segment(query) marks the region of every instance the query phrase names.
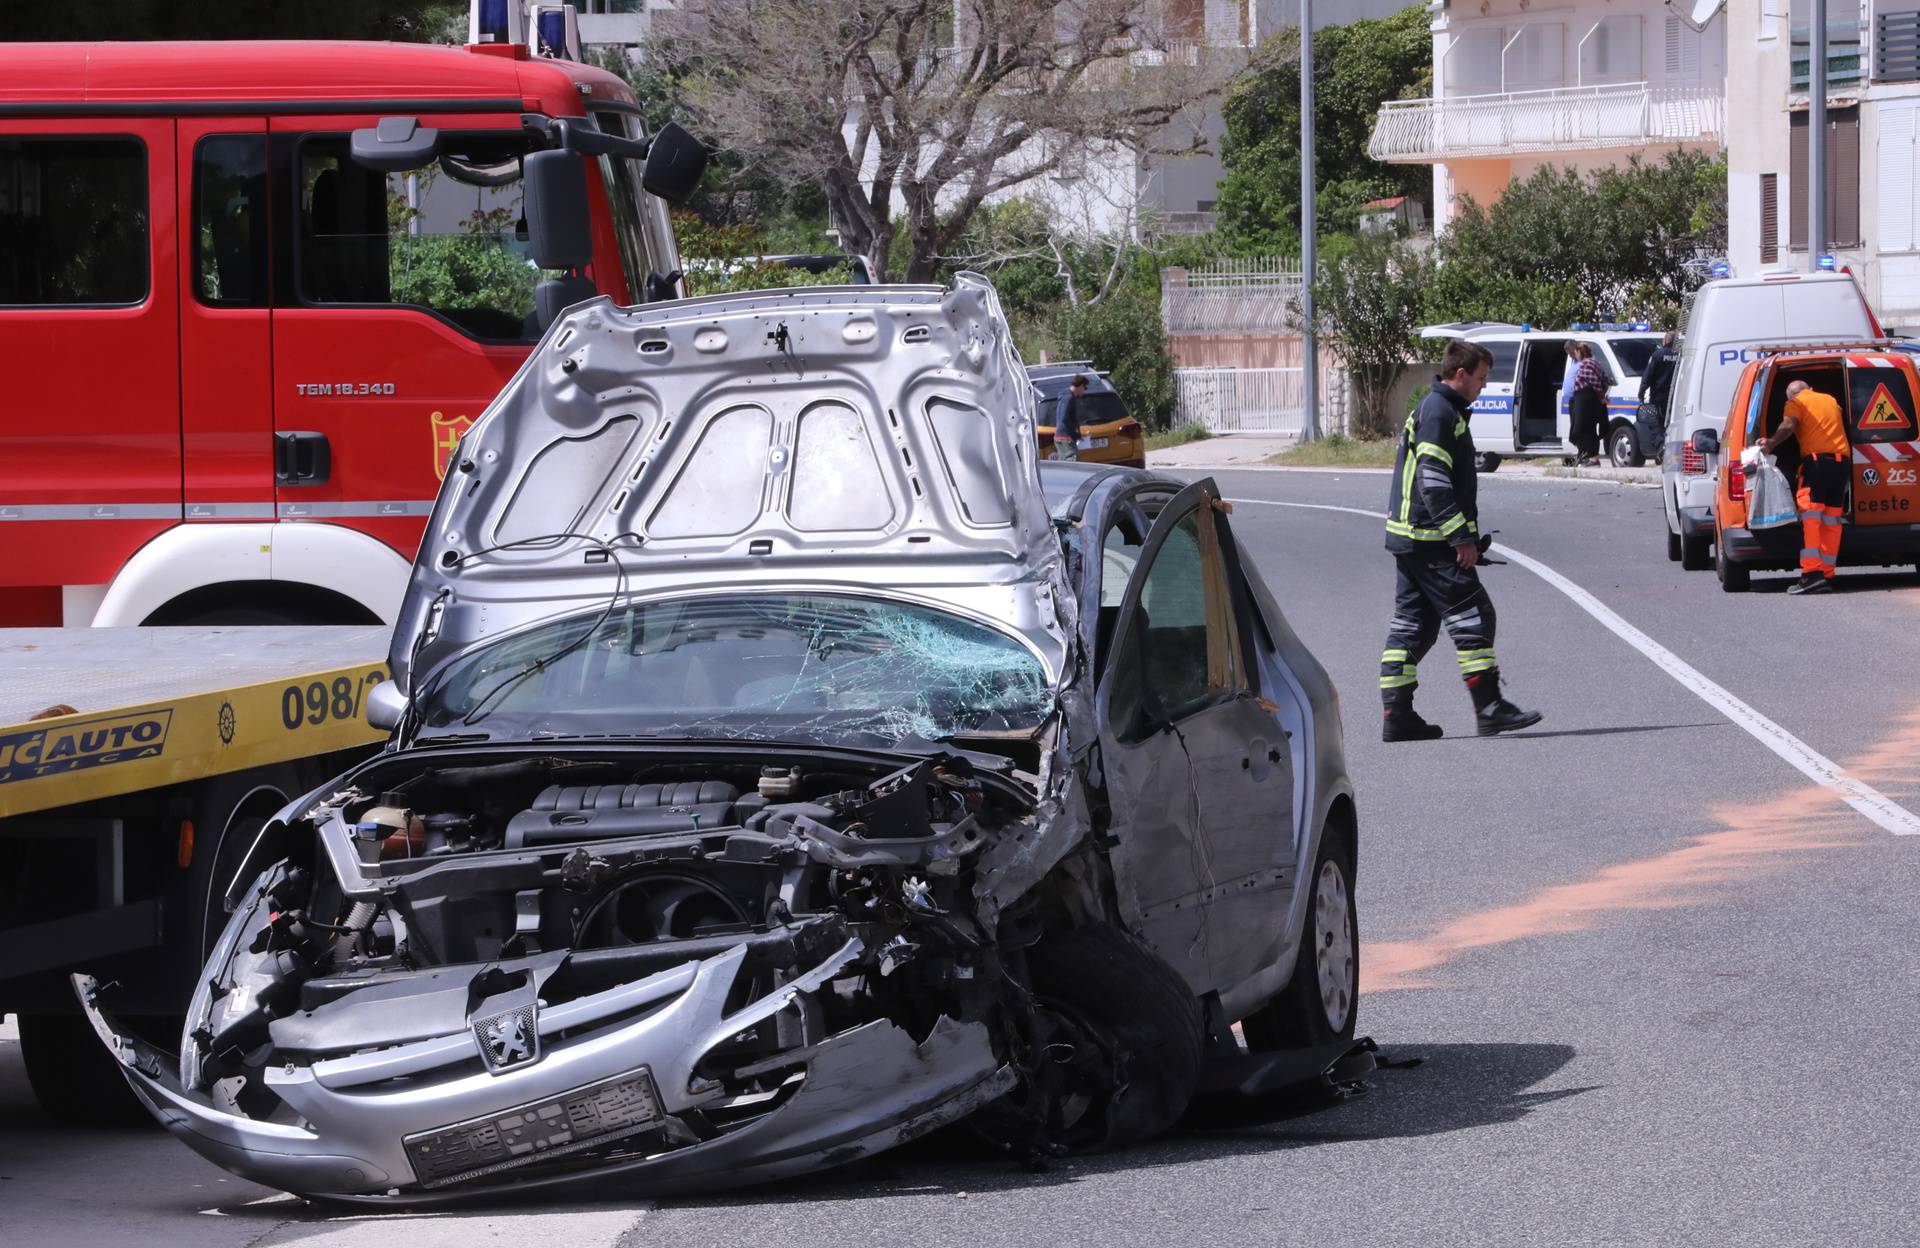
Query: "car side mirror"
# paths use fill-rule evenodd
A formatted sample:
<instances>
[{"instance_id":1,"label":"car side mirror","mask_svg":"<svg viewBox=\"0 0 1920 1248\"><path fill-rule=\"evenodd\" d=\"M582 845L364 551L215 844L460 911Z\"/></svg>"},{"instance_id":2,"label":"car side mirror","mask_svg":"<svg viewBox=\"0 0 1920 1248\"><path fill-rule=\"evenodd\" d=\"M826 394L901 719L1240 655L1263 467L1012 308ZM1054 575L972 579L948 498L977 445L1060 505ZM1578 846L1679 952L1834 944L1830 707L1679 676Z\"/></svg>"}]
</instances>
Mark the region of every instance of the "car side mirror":
<instances>
[{"instance_id":1,"label":"car side mirror","mask_svg":"<svg viewBox=\"0 0 1920 1248\"><path fill-rule=\"evenodd\" d=\"M684 204L697 189L707 161L705 146L676 123L668 122L652 136L642 173L642 185L646 191L673 204Z\"/></svg>"},{"instance_id":2,"label":"car side mirror","mask_svg":"<svg viewBox=\"0 0 1920 1248\"><path fill-rule=\"evenodd\" d=\"M384 731L391 731L398 727L404 717L408 704L408 698L396 681L384 680L374 685L368 693L366 700L366 718L369 726Z\"/></svg>"},{"instance_id":3,"label":"car side mirror","mask_svg":"<svg viewBox=\"0 0 1920 1248\"><path fill-rule=\"evenodd\" d=\"M569 270L584 267L592 258L592 238L585 176L582 158L564 150L546 150L528 154L523 161L524 204L530 253L535 264L542 269Z\"/></svg>"},{"instance_id":4,"label":"car side mirror","mask_svg":"<svg viewBox=\"0 0 1920 1248\"><path fill-rule=\"evenodd\" d=\"M360 165L385 173L402 173L422 168L436 158L439 133L437 129L421 126L414 117L387 117L379 120L374 127L358 129L351 133L350 148L352 159Z\"/></svg>"},{"instance_id":5,"label":"car side mirror","mask_svg":"<svg viewBox=\"0 0 1920 1248\"><path fill-rule=\"evenodd\" d=\"M1720 450L1720 442L1718 433L1711 429L1699 429L1692 436L1693 449L1698 453L1705 456L1717 454Z\"/></svg>"}]
</instances>

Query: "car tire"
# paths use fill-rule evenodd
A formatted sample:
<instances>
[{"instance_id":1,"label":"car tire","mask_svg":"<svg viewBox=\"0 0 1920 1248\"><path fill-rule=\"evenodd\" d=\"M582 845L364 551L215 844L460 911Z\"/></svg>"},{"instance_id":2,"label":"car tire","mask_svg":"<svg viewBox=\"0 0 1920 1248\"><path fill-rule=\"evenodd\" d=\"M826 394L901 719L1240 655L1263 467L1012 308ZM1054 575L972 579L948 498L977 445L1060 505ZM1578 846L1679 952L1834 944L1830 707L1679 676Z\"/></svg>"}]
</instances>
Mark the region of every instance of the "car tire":
<instances>
[{"instance_id":1,"label":"car tire","mask_svg":"<svg viewBox=\"0 0 1920 1248\"><path fill-rule=\"evenodd\" d=\"M1312 885L1292 976L1280 994L1241 1024L1249 1048L1262 1051L1316 1046L1353 1039L1358 1001L1359 948L1357 914L1352 888L1354 856L1350 840L1343 831L1331 828L1323 836L1311 879Z\"/></svg>"},{"instance_id":2,"label":"car tire","mask_svg":"<svg viewBox=\"0 0 1920 1248\"><path fill-rule=\"evenodd\" d=\"M1750 587L1751 569L1728 558L1724 542L1715 541L1715 571L1723 591L1730 593L1747 592Z\"/></svg>"},{"instance_id":3,"label":"car tire","mask_svg":"<svg viewBox=\"0 0 1920 1248\"><path fill-rule=\"evenodd\" d=\"M1492 473L1498 470L1503 458L1497 453L1479 452L1474 455L1474 465L1477 472L1484 473Z\"/></svg>"},{"instance_id":4,"label":"car tire","mask_svg":"<svg viewBox=\"0 0 1920 1248\"><path fill-rule=\"evenodd\" d=\"M1680 535L1669 529L1666 534L1667 540L1667 559L1672 562L1679 562L1682 557L1682 543Z\"/></svg>"},{"instance_id":5,"label":"car tire","mask_svg":"<svg viewBox=\"0 0 1920 1248\"><path fill-rule=\"evenodd\" d=\"M1680 550L1680 562L1683 569L1689 571L1706 571L1711 565L1711 544L1708 538L1702 537L1695 538L1683 535L1679 538Z\"/></svg>"},{"instance_id":6,"label":"car tire","mask_svg":"<svg viewBox=\"0 0 1920 1248\"><path fill-rule=\"evenodd\" d=\"M1607 444L1609 461L1616 467L1643 467L1646 460L1639 446L1638 436L1632 424L1623 421L1613 425L1609 431Z\"/></svg>"},{"instance_id":7,"label":"car tire","mask_svg":"<svg viewBox=\"0 0 1920 1248\"><path fill-rule=\"evenodd\" d=\"M32 1092L45 1113L60 1121L83 1126L118 1126L149 1123L150 1117L131 1092L114 1058L82 1014L20 1014L18 1020L23 1062Z\"/></svg>"},{"instance_id":8,"label":"car tire","mask_svg":"<svg viewBox=\"0 0 1920 1248\"><path fill-rule=\"evenodd\" d=\"M1204 1019L1201 1005L1184 979L1140 939L1116 927L1097 923L1048 935L1026 957L1033 993L1050 1019L1069 1031L1080 1031L1104 1047L1118 1073L1117 1086L1082 1091L1086 1106L1069 1122L1049 1122L1047 1131L1057 1142L1085 1147L1115 1146L1147 1139L1172 1127L1185 1113L1197 1090L1202 1066Z\"/></svg>"}]
</instances>

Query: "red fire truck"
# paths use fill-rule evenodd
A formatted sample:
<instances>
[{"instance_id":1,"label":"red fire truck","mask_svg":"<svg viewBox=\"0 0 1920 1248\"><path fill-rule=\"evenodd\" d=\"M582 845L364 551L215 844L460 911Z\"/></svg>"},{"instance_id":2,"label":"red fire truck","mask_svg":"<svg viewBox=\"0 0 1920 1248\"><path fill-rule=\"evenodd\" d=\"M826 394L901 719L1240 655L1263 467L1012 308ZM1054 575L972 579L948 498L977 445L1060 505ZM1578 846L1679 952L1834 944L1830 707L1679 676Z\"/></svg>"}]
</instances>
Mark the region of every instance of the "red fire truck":
<instances>
[{"instance_id":1,"label":"red fire truck","mask_svg":"<svg viewBox=\"0 0 1920 1248\"><path fill-rule=\"evenodd\" d=\"M705 154L678 126L646 137L634 94L614 75L506 42L453 47L326 42L0 45L0 355L14 372L0 407L0 626L391 622L448 455L562 306L601 293L630 304L685 293L665 203L691 192Z\"/></svg>"}]
</instances>

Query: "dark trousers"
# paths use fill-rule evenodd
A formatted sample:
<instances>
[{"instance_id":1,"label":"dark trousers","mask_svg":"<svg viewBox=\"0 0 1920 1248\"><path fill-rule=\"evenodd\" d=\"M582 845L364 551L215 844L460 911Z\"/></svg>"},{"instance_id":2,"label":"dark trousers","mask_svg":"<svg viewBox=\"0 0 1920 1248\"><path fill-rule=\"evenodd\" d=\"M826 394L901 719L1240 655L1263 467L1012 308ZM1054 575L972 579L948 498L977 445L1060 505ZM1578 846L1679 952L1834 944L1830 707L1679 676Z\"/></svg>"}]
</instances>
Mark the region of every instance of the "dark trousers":
<instances>
[{"instance_id":1,"label":"dark trousers","mask_svg":"<svg viewBox=\"0 0 1920 1248\"><path fill-rule=\"evenodd\" d=\"M1450 547L1438 552L1396 555L1397 581L1394 611L1382 657L1381 688L1387 704L1409 700L1418 683L1417 665L1436 641L1443 624L1455 645L1461 677L1470 679L1479 673L1497 670L1494 648L1496 612L1474 569L1460 568Z\"/></svg>"},{"instance_id":2,"label":"dark trousers","mask_svg":"<svg viewBox=\"0 0 1920 1248\"><path fill-rule=\"evenodd\" d=\"M1605 399L1599 392L1591 389L1577 389L1569 400L1570 438L1578 454L1585 456L1597 456L1604 436L1607 410Z\"/></svg>"}]
</instances>

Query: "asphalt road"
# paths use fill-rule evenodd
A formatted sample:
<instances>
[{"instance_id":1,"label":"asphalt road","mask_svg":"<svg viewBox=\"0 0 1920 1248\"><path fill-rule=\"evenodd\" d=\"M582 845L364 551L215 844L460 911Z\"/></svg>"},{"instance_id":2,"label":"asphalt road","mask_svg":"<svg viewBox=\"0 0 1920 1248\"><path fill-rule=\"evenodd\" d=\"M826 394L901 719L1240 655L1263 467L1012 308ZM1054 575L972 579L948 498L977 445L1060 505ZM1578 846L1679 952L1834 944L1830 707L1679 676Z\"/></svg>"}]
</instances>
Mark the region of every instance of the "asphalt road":
<instances>
[{"instance_id":1,"label":"asphalt road","mask_svg":"<svg viewBox=\"0 0 1920 1248\"><path fill-rule=\"evenodd\" d=\"M1341 690L1362 825L1359 889L1366 975L1359 1023L1392 1056L1422 1062L1370 1075L1366 1092L1328 1105L1260 1104L1145 1147L1028 1174L926 1145L821 1179L703 1200L592 1205L400 1218L336 1218L225 1176L155 1131L67 1132L30 1109L9 1032L0 1029L0 1235L8 1244L262 1245L561 1243L584 1245L1180 1243L1396 1244L1912 1243L1920 1209L1920 1079L1905 1050L1920 999L1920 837L1895 837L1823 791L1536 573L1514 564L1484 573L1501 615L1497 647L1513 698L1547 716L1528 734L1383 747L1376 738L1375 674L1393 580L1377 520L1330 508L1383 508L1381 474L1219 471L1237 535ZM1483 520L1517 549L1568 577L1699 672L1911 812L1920 813L1920 687L1910 664L1920 591L1913 574L1843 572L1845 594L1788 599L1783 575L1737 597L1665 560L1656 492L1631 486L1498 475L1483 479ZM1421 708L1455 735L1470 732L1471 712L1444 640L1424 667Z\"/></svg>"}]
</instances>

